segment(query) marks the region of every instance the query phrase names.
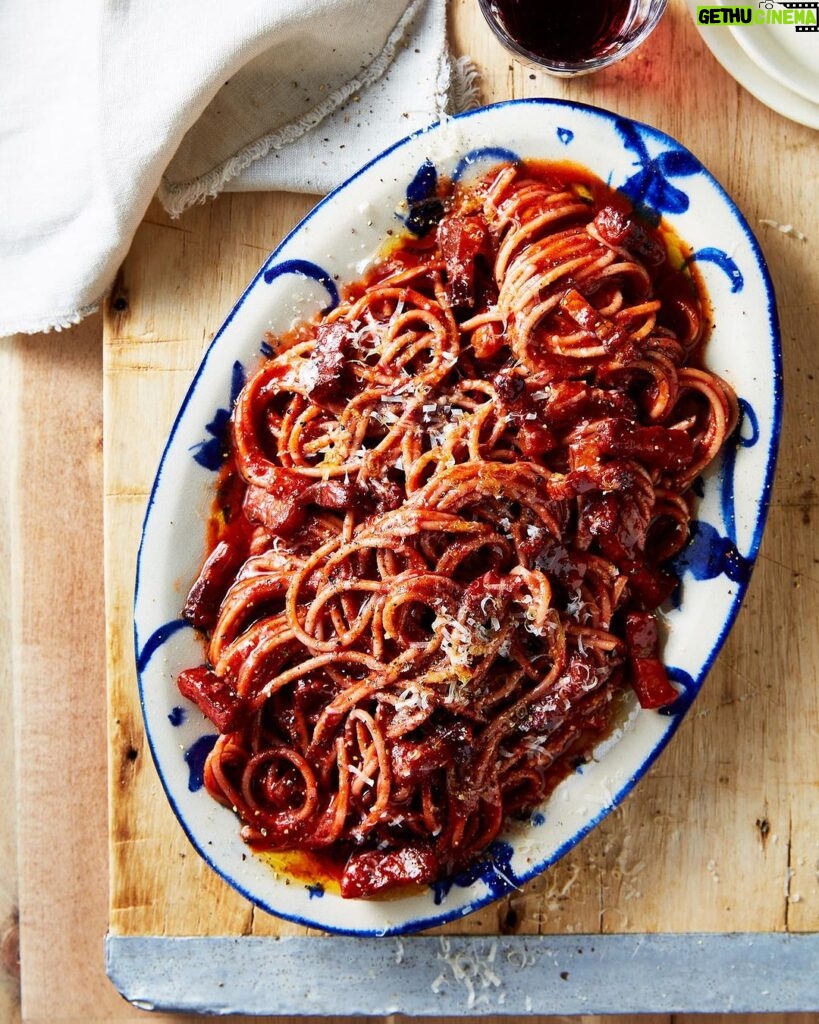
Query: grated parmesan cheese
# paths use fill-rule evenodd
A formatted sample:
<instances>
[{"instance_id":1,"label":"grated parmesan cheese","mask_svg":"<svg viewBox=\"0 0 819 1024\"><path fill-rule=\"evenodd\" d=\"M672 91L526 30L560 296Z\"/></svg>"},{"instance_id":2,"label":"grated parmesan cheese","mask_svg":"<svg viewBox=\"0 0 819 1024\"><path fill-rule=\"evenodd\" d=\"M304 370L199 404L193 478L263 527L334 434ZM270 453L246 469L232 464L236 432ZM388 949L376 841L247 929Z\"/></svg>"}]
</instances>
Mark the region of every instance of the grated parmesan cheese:
<instances>
[{"instance_id":1,"label":"grated parmesan cheese","mask_svg":"<svg viewBox=\"0 0 819 1024\"><path fill-rule=\"evenodd\" d=\"M784 224L771 219L764 218L759 221L760 224L771 227L783 234L801 241L806 241L808 236L798 230L790 223Z\"/></svg>"},{"instance_id":2,"label":"grated parmesan cheese","mask_svg":"<svg viewBox=\"0 0 819 1024\"><path fill-rule=\"evenodd\" d=\"M466 995L466 1008L471 1009L479 1005L490 1003L490 993L492 989L500 989L503 983L494 966L497 955L498 945L497 941L493 941L485 956L477 949L462 950L453 955L450 941L444 935L439 939L441 948L437 956L446 963L452 973L452 979L464 988ZM437 994L441 988L450 979L444 974L440 974L432 983L432 991Z\"/></svg>"},{"instance_id":3,"label":"grated parmesan cheese","mask_svg":"<svg viewBox=\"0 0 819 1024\"><path fill-rule=\"evenodd\" d=\"M351 763L347 765L348 771L362 781L366 785L371 788L374 784L374 779L365 773L359 768Z\"/></svg>"}]
</instances>

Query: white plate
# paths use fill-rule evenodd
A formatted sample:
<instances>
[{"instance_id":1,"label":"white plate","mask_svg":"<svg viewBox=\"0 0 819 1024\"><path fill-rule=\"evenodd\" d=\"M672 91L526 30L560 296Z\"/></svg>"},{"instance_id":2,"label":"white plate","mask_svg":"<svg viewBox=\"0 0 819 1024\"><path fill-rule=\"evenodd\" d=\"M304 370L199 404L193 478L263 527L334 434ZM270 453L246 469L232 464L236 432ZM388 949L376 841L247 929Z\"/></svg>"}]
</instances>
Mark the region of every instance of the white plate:
<instances>
[{"instance_id":1,"label":"white plate","mask_svg":"<svg viewBox=\"0 0 819 1024\"><path fill-rule=\"evenodd\" d=\"M794 122L819 129L819 101L815 102L784 84L771 75L750 56L740 44L731 27L726 25L699 25L696 20L697 0L685 0L702 38L716 59L735 80L766 106ZM819 55L819 34L810 33L813 40ZM763 30L763 26L754 26L748 31ZM786 27L793 32L793 26L779 26Z\"/></svg>"},{"instance_id":2,"label":"white plate","mask_svg":"<svg viewBox=\"0 0 819 1024\"><path fill-rule=\"evenodd\" d=\"M462 916L521 885L571 848L630 791L669 739L698 691L737 613L759 544L771 485L780 424L781 372L776 308L766 267L754 235L722 188L685 148L656 130L595 108L550 99L503 103L455 118L397 143L322 201L267 260L238 302L207 351L172 428L149 501L139 555L135 600L135 642L141 699L148 738L165 790L183 828L202 857L234 887L267 911L327 930L364 934L399 934ZM177 693L177 672L204 660L202 641L180 616L186 591L198 572L205 548L205 527L228 409L245 373L257 364L265 331L287 329L294 318L313 314L334 298L336 280L354 280L406 206L408 196L439 175L456 176L510 155L572 161L585 166L639 203L659 211L693 250L714 308L715 324L707 351L707 364L735 386L744 414L738 441L708 473L698 508L694 539L677 567L683 575L681 605L669 613L665 658L682 690L680 700L663 714L634 707L624 727L597 750L595 760L565 780L531 819L506 831L486 859L473 870L407 898L378 901L346 901L317 887L281 879L240 841L237 818L209 797L201 784L201 761L214 738L212 725Z\"/></svg>"},{"instance_id":3,"label":"white plate","mask_svg":"<svg viewBox=\"0 0 819 1024\"><path fill-rule=\"evenodd\" d=\"M798 31L795 25L770 23L732 26L730 30L745 51L762 70L789 89L799 94L814 104L819 104L819 33ZM781 5L777 5L777 10L782 10Z\"/></svg>"}]
</instances>

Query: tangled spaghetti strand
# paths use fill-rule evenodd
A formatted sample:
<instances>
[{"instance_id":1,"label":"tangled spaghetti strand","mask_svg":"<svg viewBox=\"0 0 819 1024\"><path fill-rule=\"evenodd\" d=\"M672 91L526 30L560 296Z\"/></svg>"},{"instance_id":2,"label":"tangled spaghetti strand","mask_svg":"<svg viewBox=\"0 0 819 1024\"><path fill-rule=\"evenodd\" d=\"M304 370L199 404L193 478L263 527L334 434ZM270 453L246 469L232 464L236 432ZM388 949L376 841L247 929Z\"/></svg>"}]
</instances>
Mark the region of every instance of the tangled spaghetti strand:
<instances>
[{"instance_id":1,"label":"tangled spaghetti strand","mask_svg":"<svg viewBox=\"0 0 819 1024\"><path fill-rule=\"evenodd\" d=\"M612 722L617 697L631 686L645 708L661 707L676 698L659 658L655 611L677 583L663 566L688 540L691 484L718 453L737 422L737 401L729 385L695 363L704 328L701 305L690 277L671 266L661 234L640 224L617 195L591 176L553 166L507 165L473 185L454 188L437 231L421 241L402 239L329 315L298 327L248 381L233 410L230 457L220 478L209 556L187 600L186 615L208 635L207 664L181 673L179 685L221 731L204 771L208 792L239 815L244 839L258 849L331 851L340 863L342 895L363 897L407 882L429 882L473 860L494 840L508 816L535 808Z\"/></svg>"}]
</instances>

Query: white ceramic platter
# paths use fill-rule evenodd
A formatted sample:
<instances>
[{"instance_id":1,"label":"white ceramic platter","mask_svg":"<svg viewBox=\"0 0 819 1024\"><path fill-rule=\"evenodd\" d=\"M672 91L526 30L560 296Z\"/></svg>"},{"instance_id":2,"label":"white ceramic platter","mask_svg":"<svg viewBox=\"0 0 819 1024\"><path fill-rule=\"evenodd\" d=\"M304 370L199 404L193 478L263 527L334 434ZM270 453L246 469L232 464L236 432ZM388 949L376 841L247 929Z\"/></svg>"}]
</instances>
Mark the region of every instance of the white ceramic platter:
<instances>
[{"instance_id":1,"label":"white ceramic platter","mask_svg":"<svg viewBox=\"0 0 819 1024\"><path fill-rule=\"evenodd\" d=\"M759 68L786 87L814 104L819 106L819 33L793 24L767 23L762 24L738 25L732 26L730 30L743 49ZM782 10L784 5L777 4L774 9ZM813 6L812 11L815 17L817 8Z\"/></svg>"},{"instance_id":2,"label":"white ceramic platter","mask_svg":"<svg viewBox=\"0 0 819 1024\"><path fill-rule=\"evenodd\" d=\"M602 110L548 99L503 103L454 118L397 143L322 201L265 262L208 348L172 428L150 498L139 555L135 602L135 644L145 728L167 796L194 847L220 875L263 909L289 919L333 931L366 934L399 934L462 916L528 880L570 849L631 790L672 734L698 691L738 610L760 540L772 478L780 421L780 351L774 297L762 254L747 224L723 189L685 148L658 131ZM185 595L203 560L206 522L228 410L245 375L258 365L265 331L282 331L335 301L337 283L357 278L390 229L399 229L410 205L422 202L439 177L472 174L514 157L572 161L588 168L642 206L662 214L693 251L716 315L706 363L735 387L744 413L737 437L703 483L692 541L677 564L682 575L681 604L669 613L665 658L682 696L665 714L634 708L623 726L601 747L590 765L566 779L530 820L503 835L479 867L407 899L347 902L320 887L280 878L240 841L237 817L211 800L202 786L201 766L216 731L197 709L180 698L175 682L179 670L203 662L203 642L180 616Z\"/></svg>"},{"instance_id":3,"label":"white ceramic platter","mask_svg":"<svg viewBox=\"0 0 819 1024\"><path fill-rule=\"evenodd\" d=\"M788 82L795 79L783 61L785 56L776 45L776 39L751 43L755 51L765 50L781 73L771 74L765 63L757 63L756 56L743 46L733 28L727 25L699 25L696 21L698 0L685 0L702 38L717 60L735 80L766 106L794 122L819 129L819 97L816 92L817 72L814 66L812 94L815 99L789 86ZM819 55L819 33L810 33L812 48ZM743 34L743 42L747 42L749 32L759 30L764 34L769 26L754 26ZM794 26L776 26L794 32ZM797 75L804 84L807 80L803 75Z\"/></svg>"}]
</instances>

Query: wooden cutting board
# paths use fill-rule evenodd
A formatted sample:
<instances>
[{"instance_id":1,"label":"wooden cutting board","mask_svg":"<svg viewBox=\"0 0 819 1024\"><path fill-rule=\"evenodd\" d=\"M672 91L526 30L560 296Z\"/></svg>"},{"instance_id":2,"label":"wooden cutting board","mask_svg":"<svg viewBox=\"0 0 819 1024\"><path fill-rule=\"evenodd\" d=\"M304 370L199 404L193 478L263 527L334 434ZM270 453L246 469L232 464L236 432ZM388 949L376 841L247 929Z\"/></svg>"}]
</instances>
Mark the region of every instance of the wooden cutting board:
<instances>
[{"instance_id":1,"label":"wooden cutting board","mask_svg":"<svg viewBox=\"0 0 819 1024\"><path fill-rule=\"evenodd\" d=\"M460 0L451 6L454 48L472 54L483 71L483 100L544 95L598 104L654 125L684 142L724 184L759 236L777 288L785 361L786 414L779 470L762 551L744 606L695 707L664 754L633 794L566 858L521 891L443 930L460 934L784 931L819 931L819 547L815 526L817 457L815 411L819 365L819 229L815 209L817 135L762 107L720 68L701 41L681 0L674 0L649 45L622 63L596 76L563 84L507 59L477 15L477 3ZM167 804L145 742L135 677L131 617L135 559L146 500L170 424L204 350L246 283L276 243L311 208L316 198L279 194L224 195L172 222L156 205L144 220L106 307L104 326L105 505L110 771L110 934L121 936L231 936L305 933L254 908L212 873L193 852ZM788 233L764 221L796 227Z\"/></svg>"}]
</instances>

